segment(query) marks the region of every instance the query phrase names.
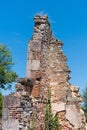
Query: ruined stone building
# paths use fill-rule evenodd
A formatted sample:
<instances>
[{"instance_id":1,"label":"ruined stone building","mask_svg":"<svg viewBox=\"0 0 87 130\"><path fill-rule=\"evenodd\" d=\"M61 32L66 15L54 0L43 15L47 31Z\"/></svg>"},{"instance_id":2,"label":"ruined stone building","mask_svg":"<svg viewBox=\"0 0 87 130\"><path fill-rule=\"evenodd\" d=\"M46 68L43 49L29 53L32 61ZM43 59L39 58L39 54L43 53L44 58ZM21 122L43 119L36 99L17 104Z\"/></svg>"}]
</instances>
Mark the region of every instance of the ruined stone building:
<instances>
[{"instance_id":1,"label":"ruined stone building","mask_svg":"<svg viewBox=\"0 0 87 130\"><path fill-rule=\"evenodd\" d=\"M57 112L59 116L59 121L63 130L86 130L85 125L85 119L84 114L81 108L80 103L82 99L79 93L78 94L79 89L68 82L70 78L69 76L70 72L70 71L66 63L67 58L66 57L63 52L62 49L63 42L62 42L54 37L51 30L49 21L48 20L48 16L42 16L36 15L34 18L35 25L34 26L34 32L31 39L28 44L27 65L26 76L27 77L18 79L18 83L16 85L16 92L4 97L3 104L3 113L2 130L28 130L31 128L32 122L32 113L34 116L34 120L35 130L45 130L44 120L45 114L47 97L48 93L48 90L51 89L51 105L54 116Z\"/></svg>"}]
</instances>

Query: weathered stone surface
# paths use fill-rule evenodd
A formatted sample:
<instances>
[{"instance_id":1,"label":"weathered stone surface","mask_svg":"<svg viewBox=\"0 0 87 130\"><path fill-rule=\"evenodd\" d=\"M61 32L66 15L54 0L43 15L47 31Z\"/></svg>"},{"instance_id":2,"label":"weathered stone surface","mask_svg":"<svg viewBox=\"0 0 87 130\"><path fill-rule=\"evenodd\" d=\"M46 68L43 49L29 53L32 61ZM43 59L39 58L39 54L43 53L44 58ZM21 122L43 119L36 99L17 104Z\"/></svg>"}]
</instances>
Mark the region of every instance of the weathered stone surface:
<instances>
[{"instance_id":1,"label":"weathered stone surface","mask_svg":"<svg viewBox=\"0 0 87 130\"><path fill-rule=\"evenodd\" d=\"M8 96L4 96L6 97L3 97L4 102L3 103L3 107L7 107L8 105Z\"/></svg>"},{"instance_id":2,"label":"weathered stone surface","mask_svg":"<svg viewBox=\"0 0 87 130\"><path fill-rule=\"evenodd\" d=\"M78 110L77 112L77 109L75 105L76 104L72 105L67 105L66 108L66 119L76 128L81 128L82 122L82 118L79 112Z\"/></svg>"},{"instance_id":3,"label":"weathered stone surface","mask_svg":"<svg viewBox=\"0 0 87 130\"><path fill-rule=\"evenodd\" d=\"M15 107L15 105L18 107L20 107L20 99L13 94L13 96L12 94L9 98L9 96L5 96L3 100L4 100L3 105L4 108L8 107L6 106L11 107Z\"/></svg>"},{"instance_id":4,"label":"weathered stone surface","mask_svg":"<svg viewBox=\"0 0 87 130\"><path fill-rule=\"evenodd\" d=\"M30 67L27 67L28 71L35 70L39 70L40 68L40 60L28 60L28 66Z\"/></svg>"},{"instance_id":5,"label":"weathered stone surface","mask_svg":"<svg viewBox=\"0 0 87 130\"><path fill-rule=\"evenodd\" d=\"M58 84L58 82L50 82L50 86L57 86Z\"/></svg>"},{"instance_id":6,"label":"weathered stone surface","mask_svg":"<svg viewBox=\"0 0 87 130\"><path fill-rule=\"evenodd\" d=\"M66 103L62 102L59 103L52 103L52 110L56 112L56 113L61 111L65 111L65 109L66 105L65 107Z\"/></svg>"},{"instance_id":7,"label":"weathered stone surface","mask_svg":"<svg viewBox=\"0 0 87 130\"><path fill-rule=\"evenodd\" d=\"M3 118L2 116L3 120L7 120L9 115L8 116L9 111L8 107L4 108L3 109Z\"/></svg>"},{"instance_id":8,"label":"weathered stone surface","mask_svg":"<svg viewBox=\"0 0 87 130\"><path fill-rule=\"evenodd\" d=\"M31 63L31 70L39 70L40 68L40 61L38 60L32 60Z\"/></svg>"},{"instance_id":9,"label":"weathered stone surface","mask_svg":"<svg viewBox=\"0 0 87 130\"><path fill-rule=\"evenodd\" d=\"M4 120L3 122L2 129L5 130L19 130L19 123L17 119L10 118L12 119Z\"/></svg>"},{"instance_id":10,"label":"weathered stone surface","mask_svg":"<svg viewBox=\"0 0 87 130\"><path fill-rule=\"evenodd\" d=\"M32 43L33 47L32 45L32 49L33 53L35 51L39 52L38 51L40 52L41 50L41 42L40 41L38 42L34 42Z\"/></svg>"}]
</instances>

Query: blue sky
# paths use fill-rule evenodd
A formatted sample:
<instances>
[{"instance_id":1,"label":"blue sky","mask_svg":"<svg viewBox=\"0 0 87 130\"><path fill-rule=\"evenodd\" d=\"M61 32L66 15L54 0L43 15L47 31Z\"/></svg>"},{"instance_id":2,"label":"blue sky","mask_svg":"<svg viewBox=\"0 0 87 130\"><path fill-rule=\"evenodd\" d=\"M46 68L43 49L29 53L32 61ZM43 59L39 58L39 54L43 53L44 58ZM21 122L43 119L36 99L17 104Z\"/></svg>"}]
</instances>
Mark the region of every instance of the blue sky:
<instances>
[{"instance_id":1,"label":"blue sky","mask_svg":"<svg viewBox=\"0 0 87 130\"><path fill-rule=\"evenodd\" d=\"M13 58L15 65L13 69L19 74L19 77L25 77L26 73L26 67L27 47L29 39L32 37L34 23L33 21L33 17L38 13L48 14L51 25L52 30L55 37L63 41L64 43L63 50L68 59L68 61L67 62L71 71L71 78L70 82L75 85L80 87L80 92L82 92L87 83L87 0L14 0L16 1L8 0L0 0L0 42L5 44L11 49Z\"/></svg>"}]
</instances>

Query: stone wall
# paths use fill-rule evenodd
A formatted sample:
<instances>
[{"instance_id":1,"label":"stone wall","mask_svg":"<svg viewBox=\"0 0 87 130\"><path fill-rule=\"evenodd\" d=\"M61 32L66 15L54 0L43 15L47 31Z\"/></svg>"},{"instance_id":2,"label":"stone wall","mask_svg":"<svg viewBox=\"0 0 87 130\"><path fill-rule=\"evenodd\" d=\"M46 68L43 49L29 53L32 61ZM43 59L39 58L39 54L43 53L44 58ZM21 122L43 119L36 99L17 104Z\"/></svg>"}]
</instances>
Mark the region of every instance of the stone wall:
<instances>
[{"instance_id":1,"label":"stone wall","mask_svg":"<svg viewBox=\"0 0 87 130\"><path fill-rule=\"evenodd\" d=\"M36 98L39 96L39 98L42 98L43 96L44 101L47 97L47 93L49 88L51 88L52 96L51 94L52 108L54 115L58 112L60 117L60 121L62 126L62 130L66 130L70 129L74 130L81 129L85 129L85 120L84 115L81 109L79 104L82 100L82 99L78 93L79 89L69 83L68 81L70 78L69 73L71 72L70 71L66 63L67 58L65 57L63 52L62 49L63 42L59 41L60 40L55 39L50 28L50 24L49 24L47 16L42 16L44 17L38 16L37 15L34 19L35 23L34 32L32 39L29 43L27 66L27 77L35 80L35 83L39 82L39 84L35 84L32 91L31 95ZM45 107L42 107L42 108L38 114L38 118L40 112L40 118L42 112L42 116L43 118L44 108ZM43 105L40 104L40 106L43 106Z\"/></svg>"},{"instance_id":2,"label":"stone wall","mask_svg":"<svg viewBox=\"0 0 87 130\"><path fill-rule=\"evenodd\" d=\"M62 49L63 42L54 38L54 37L51 30L49 21L48 20L48 16L42 16L36 15L34 19L35 24L34 28L34 32L32 37L28 44L27 65L26 78L21 78L18 80L18 84L16 86L16 92L11 94L8 96L4 97L3 106L3 130L28 130L32 127L32 123L34 120L34 124L35 130L45 130L44 120L45 114L47 97L48 93L48 90L51 89L51 97L52 109L54 116L57 112L59 115L59 120L62 127L62 130L86 130L85 125L85 119L83 111L81 110L80 103L82 99L79 93L78 94L79 89L68 82L70 78L69 73L71 72L70 71L66 63L67 58L65 57L63 52ZM8 128L6 128L7 123L8 124ZM17 128L14 127L14 123L15 124Z\"/></svg>"},{"instance_id":3,"label":"stone wall","mask_svg":"<svg viewBox=\"0 0 87 130\"><path fill-rule=\"evenodd\" d=\"M32 110L32 102L30 96L29 98L29 94L28 91L25 90L25 86L21 84L17 84L16 87L16 92L4 97L3 108L3 115L2 119L3 117L2 129L5 130L24 130L29 127L29 121L31 120L29 120Z\"/></svg>"}]
</instances>

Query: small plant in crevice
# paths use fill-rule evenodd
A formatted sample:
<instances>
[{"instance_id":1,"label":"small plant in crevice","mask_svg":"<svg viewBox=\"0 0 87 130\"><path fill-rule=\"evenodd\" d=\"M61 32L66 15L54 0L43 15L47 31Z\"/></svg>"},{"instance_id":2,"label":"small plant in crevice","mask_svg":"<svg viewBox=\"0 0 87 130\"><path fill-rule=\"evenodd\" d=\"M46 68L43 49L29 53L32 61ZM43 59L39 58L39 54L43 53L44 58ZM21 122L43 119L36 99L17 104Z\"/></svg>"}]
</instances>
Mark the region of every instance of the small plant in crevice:
<instances>
[{"instance_id":1,"label":"small plant in crevice","mask_svg":"<svg viewBox=\"0 0 87 130\"><path fill-rule=\"evenodd\" d=\"M35 122L34 113L32 113L32 117L29 130L35 130Z\"/></svg>"},{"instance_id":2,"label":"small plant in crevice","mask_svg":"<svg viewBox=\"0 0 87 130\"><path fill-rule=\"evenodd\" d=\"M49 88L48 93L48 95L46 107L45 118L45 130L61 130L61 125L59 123L59 119L58 114L57 112L55 116L53 116L51 105L51 91Z\"/></svg>"}]
</instances>

